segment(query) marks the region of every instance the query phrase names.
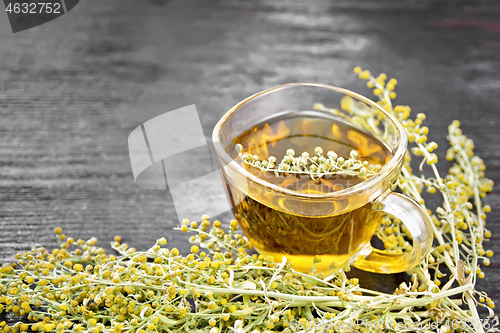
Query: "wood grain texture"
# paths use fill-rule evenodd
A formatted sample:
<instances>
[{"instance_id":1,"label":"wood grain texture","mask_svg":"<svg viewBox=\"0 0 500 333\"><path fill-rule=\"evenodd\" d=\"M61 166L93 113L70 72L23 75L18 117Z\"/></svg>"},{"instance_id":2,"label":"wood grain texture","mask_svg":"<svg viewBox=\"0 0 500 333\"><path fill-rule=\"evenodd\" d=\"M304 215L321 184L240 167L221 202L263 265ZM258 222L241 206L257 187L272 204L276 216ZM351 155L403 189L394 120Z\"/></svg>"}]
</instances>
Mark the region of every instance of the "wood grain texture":
<instances>
[{"instance_id":1,"label":"wood grain texture","mask_svg":"<svg viewBox=\"0 0 500 333\"><path fill-rule=\"evenodd\" d=\"M496 1L358 1L263 1L181 1L83 0L70 13L39 27L12 34L5 14L0 15L0 260L7 260L14 253L38 243L50 248L54 245L53 228L60 225L73 238L87 238L96 235L105 246L116 233L137 249L146 249L161 235L165 235L172 246L187 250L186 235L171 230L178 222L170 195L166 192L139 189L134 183L128 155L127 138L132 129L154 116L190 104L197 105L207 140L216 122L232 105L255 92L288 82L306 81L332 84L367 94L372 94L351 71L356 64L375 73L383 72L399 80L397 102L410 105L414 113L426 112L431 138L440 145L439 155L444 158L447 126L453 119L461 120L464 133L475 141L477 154L485 160L488 176L500 184L500 7ZM500 253L500 186L495 184L494 191L484 200L494 208L486 221L494 236L487 247ZM500 301L500 257L495 256L478 288L486 290L496 302ZM366 282L382 289L392 288L404 275L383 278L367 275ZM446 171L448 164L439 162L440 170Z\"/></svg>"}]
</instances>

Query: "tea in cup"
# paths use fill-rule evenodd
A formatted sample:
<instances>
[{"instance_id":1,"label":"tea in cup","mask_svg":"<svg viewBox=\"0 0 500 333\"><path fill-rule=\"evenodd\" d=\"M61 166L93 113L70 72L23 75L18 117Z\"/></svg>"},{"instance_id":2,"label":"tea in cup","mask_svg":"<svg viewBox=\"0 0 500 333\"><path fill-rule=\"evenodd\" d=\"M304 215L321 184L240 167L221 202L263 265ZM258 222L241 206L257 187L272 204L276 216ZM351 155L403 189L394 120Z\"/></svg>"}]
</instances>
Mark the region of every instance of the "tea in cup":
<instances>
[{"instance_id":1,"label":"tea in cup","mask_svg":"<svg viewBox=\"0 0 500 333\"><path fill-rule=\"evenodd\" d=\"M407 145L407 138L403 126L392 116L375 103L353 92L327 85L308 83L294 83L270 89L252 96L239 103L226 113L213 130L213 140L220 171L233 212L242 230L259 253L273 256L279 261L283 256L292 261L296 270L306 272L313 268L326 273L349 264L364 270L382 273L392 273L406 271L418 264L432 247L432 230L428 215L410 198L392 191L399 175ZM387 214L400 220L407 228L414 242L407 252L393 253L373 248L370 241ZM341 106L335 110L326 106Z\"/></svg>"}]
</instances>

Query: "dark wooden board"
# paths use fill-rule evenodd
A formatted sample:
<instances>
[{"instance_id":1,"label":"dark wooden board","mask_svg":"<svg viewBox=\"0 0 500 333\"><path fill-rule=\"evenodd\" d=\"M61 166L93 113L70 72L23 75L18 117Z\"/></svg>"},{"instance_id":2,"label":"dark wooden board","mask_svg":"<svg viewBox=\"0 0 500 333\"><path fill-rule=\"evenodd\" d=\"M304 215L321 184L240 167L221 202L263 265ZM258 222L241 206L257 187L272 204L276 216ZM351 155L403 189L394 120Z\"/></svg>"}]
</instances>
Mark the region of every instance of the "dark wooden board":
<instances>
[{"instance_id":1,"label":"dark wooden board","mask_svg":"<svg viewBox=\"0 0 500 333\"><path fill-rule=\"evenodd\" d=\"M147 249L161 235L165 235L171 245L187 251L186 235L171 230L178 222L170 196L167 192L141 189L135 185L128 155L127 138L132 129L154 116L191 104L197 104L205 136L209 139L215 122L236 102L260 90L289 82L306 81L333 84L366 94L372 94L351 71L356 64L375 73L382 72L399 80L397 102L410 105L414 111L427 113L430 137L440 145L439 154L444 161L447 125L454 119L461 120L464 133L475 141L477 154L485 160L488 177L500 182L500 5L495 1L296 1L179 1L83 0L70 12L47 24L15 34L11 32L6 15L0 14L0 259L4 261L20 250L28 250L35 242L51 248L54 244L53 229L58 225L74 238L97 236L105 247L119 233L127 243L139 249ZM500 213L500 187L495 184L494 191L484 201L494 207L486 222L493 235L487 247L499 253ZM497 303L500 299L500 258L495 256L477 288L486 290ZM383 281L396 284L401 275ZM445 172L448 164L439 162L440 169Z\"/></svg>"}]
</instances>

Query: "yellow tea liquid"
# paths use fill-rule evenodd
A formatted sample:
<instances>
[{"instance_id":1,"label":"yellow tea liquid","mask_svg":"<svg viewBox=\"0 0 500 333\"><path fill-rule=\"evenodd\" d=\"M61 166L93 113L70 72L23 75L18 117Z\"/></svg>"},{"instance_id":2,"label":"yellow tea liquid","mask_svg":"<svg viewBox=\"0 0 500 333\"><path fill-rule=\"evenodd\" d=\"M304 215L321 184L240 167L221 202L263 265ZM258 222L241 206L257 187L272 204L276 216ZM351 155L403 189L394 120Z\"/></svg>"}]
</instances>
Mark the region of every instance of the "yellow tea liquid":
<instances>
[{"instance_id":1,"label":"yellow tea liquid","mask_svg":"<svg viewBox=\"0 0 500 333\"><path fill-rule=\"evenodd\" d=\"M382 213L373 211L371 202L347 213L323 217L310 217L291 214L285 211L273 209L242 192L228 182L233 197L240 199L233 209L234 214L244 232L259 253L272 255L279 261L284 255L294 263L295 270L309 271L312 267L314 257L318 256L322 259L315 267L320 271L328 271L332 263L334 267L346 264L367 245L381 222ZM313 157L315 147L322 147L325 154L330 150L347 159L351 150L358 150L359 160L382 166L392 158L392 152L381 142L369 133L358 128L341 118L321 112L311 111L293 111L276 116L253 126L233 140L234 143L242 143L245 152L258 155L261 160L275 155L278 165L288 148L294 149L297 156L306 151ZM307 175L281 174L277 176L272 172L264 172L244 164L238 156L236 160L248 171L270 183L306 194L328 193L345 189L360 183L365 180L352 176L340 175L323 177L318 180L313 180Z\"/></svg>"}]
</instances>

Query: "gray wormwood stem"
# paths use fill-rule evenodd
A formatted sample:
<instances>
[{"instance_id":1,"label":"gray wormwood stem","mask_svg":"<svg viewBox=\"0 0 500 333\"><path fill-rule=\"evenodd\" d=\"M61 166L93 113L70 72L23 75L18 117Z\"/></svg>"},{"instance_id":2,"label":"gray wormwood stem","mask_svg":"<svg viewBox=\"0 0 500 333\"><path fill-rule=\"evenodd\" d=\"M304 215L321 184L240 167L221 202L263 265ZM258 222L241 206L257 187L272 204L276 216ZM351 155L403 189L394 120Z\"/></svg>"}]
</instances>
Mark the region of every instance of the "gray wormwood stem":
<instances>
[{"instance_id":1,"label":"gray wormwood stem","mask_svg":"<svg viewBox=\"0 0 500 333\"><path fill-rule=\"evenodd\" d=\"M334 151L328 151L326 157L323 154L323 150L320 146L315 148L315 156L310 156L308 152L304 152L299 156L295 156L295 151L289 148L276 168L277 159L273 156L269 156L267 160L260 160L258 155L253 155L243 151L243 146L240 144L236 144L235 149L242 160L246 164L264 171L274 172L277 177L282 173L288 174L309 175L312 180L317 180L324 176L341 174L360 177L366 179L372 177L380 171L381 166L377 164L371 164L367 161L362 161L358 160L359 154L355 149L350 152L350 158L346 159L337 155Z\"/></svg>"}]
</instances>

